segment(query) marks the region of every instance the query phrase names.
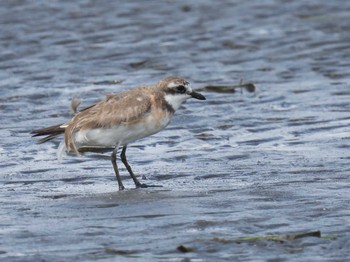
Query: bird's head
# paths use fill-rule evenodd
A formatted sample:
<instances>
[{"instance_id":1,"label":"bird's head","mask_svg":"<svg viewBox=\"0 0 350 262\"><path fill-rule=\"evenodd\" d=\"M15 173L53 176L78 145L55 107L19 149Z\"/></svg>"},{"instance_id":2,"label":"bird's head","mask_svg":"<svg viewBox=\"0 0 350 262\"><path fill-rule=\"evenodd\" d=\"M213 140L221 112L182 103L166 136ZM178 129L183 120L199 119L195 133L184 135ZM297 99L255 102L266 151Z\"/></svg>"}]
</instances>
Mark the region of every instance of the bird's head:
<instances>
[{"instance_id":1,"label":"bird's head","mask_svg":"<svg viewBox=\"0 0 350 262\"><path fill-rule=\"evenodd\" d=\"M201 94L192 90L189 83L184 79L180 77L167 77L159 82L159 85L161 88L165 93L165 97L164 97L167 103L175 110L177 110L181 105L181 104L189 98L194 98L200 100L206 100L206 98Z\"/></svg>"}]
</instances>

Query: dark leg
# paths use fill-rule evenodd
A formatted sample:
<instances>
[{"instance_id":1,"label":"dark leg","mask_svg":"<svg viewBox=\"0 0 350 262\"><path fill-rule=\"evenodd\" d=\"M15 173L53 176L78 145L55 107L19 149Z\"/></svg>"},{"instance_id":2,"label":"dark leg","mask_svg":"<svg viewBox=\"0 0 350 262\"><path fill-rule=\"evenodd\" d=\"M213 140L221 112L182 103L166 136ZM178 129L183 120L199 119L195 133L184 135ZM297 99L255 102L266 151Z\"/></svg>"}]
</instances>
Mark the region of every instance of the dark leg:
<instances>
[{"instance_id":1,"label":"dark leg","mask_svg":"<svg viewBox=\"0 0 350 262\"><path fill-rule=\"evenodd\" d=\"M129 173L135 184L135 185L137 188L142 187L149 187L145 184L140 183L134 174L130 166L127 161L126 156L126 150L127 146L124 146L123 148L120 156L122 161Z\"/></svg>"},{"instance_id":2,"label":"dark leg","mask_svg":"<svg viewBox=\"0 0 350 262\"><path fill-rule=\"evenodd\" d=\"M112 163L115 173L118 183L119 187L119 190L124 190L124 188L119 172L118 167L116 161L116 155L118 148L118 146L116 146L112 153L111 158Z\"/></svg>"}]
</instances>

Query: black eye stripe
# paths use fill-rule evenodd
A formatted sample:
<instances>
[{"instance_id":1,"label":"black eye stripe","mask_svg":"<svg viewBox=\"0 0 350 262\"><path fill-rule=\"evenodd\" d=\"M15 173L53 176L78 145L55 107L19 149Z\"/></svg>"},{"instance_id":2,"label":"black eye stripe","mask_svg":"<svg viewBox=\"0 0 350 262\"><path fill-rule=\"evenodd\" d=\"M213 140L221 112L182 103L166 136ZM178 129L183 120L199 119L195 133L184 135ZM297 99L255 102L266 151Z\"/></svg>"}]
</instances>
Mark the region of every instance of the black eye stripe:
<instances>
[{"instance_id":1,"label":"black eye stripe","mask_svg":"<svg viewBox=\"0 0 350 262\"><path fill-rule=\"evenodd\" d=\"M181 85L177 87L176 86L176 90L180 93L182 94L186 92L186 87L182 85Z\"/></svg>"},{"instance_id":2,"label":"black eye stripe","mask_svg":"<svg viewBox=\"0 0 350 262\"><path fill-rule=\"evenodd\" d=\"M182 85L180 85L176 87L177 91L179 91L181 93L185 93L186 91L186 87Z\"/></svg>"}]
</instances>

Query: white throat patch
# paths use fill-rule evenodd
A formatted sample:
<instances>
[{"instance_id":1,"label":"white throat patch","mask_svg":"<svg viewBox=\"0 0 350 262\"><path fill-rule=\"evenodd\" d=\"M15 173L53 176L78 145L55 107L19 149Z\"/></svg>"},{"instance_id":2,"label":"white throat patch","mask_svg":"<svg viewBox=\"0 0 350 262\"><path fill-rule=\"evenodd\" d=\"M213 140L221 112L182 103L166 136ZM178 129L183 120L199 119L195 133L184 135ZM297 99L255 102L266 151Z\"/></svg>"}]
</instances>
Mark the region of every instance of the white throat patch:
<instances>
[{"instance_id":1,"label":"white throat patch","mask_svg":"<svg viewBox=\"0 0 350 262\"><path fill-rule=\"evenodd\" d=\"M183 102L189 98L190 98L190 96L186 94L166 94L164 98L169 105L176 111L180 107Z\"/></svg>"}]
</instances>

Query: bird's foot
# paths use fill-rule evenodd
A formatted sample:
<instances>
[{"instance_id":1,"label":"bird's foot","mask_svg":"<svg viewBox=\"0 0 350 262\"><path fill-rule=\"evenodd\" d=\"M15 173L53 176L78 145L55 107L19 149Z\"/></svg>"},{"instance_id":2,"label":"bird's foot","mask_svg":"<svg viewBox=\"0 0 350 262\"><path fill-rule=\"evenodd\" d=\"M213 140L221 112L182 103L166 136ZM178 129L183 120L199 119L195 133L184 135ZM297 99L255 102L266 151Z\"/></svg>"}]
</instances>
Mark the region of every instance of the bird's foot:
<instances>
[{"instance_id":1,"label":"bird's foot","mask_svg":"<svg viewBox=\"0 0 350 262\"><path fill-rule=\"evenodd\" d=\"M136 183L136 188L142 188L157 187L163 187L160 185L150 185L139 183L137 185Z\"/></svg>"}]
</instances>

